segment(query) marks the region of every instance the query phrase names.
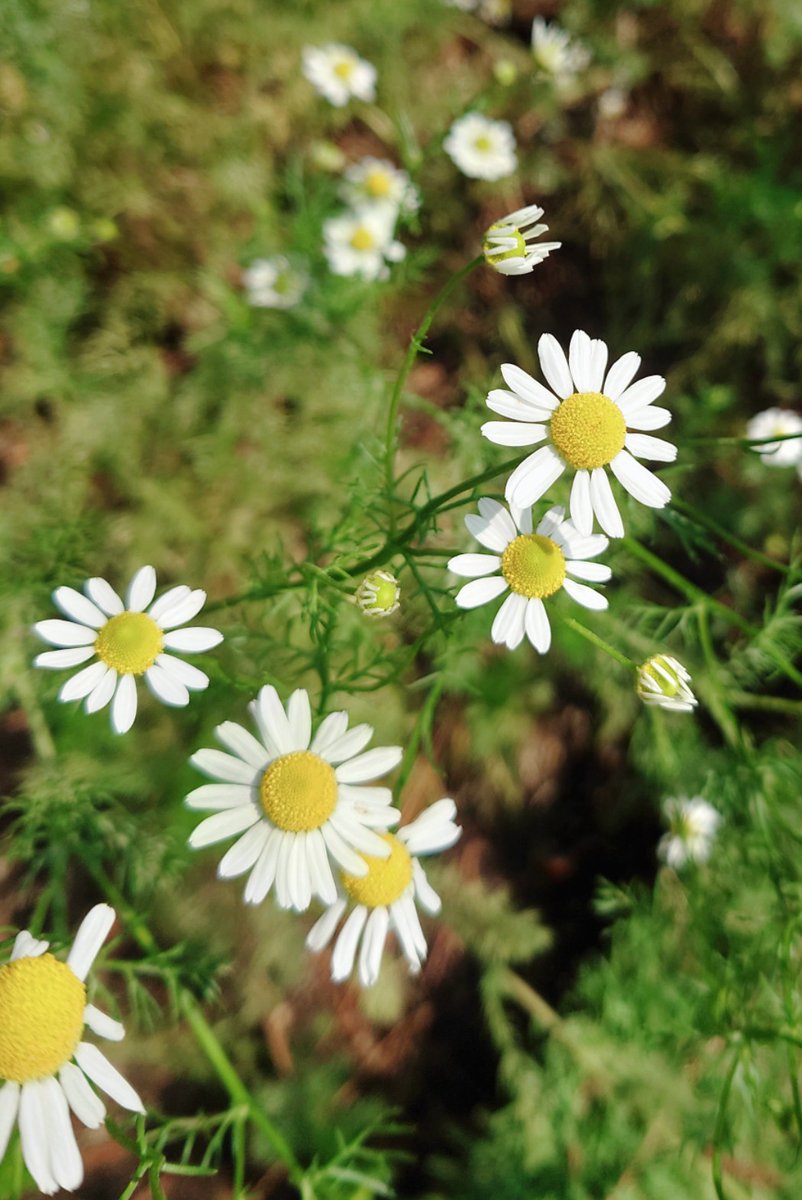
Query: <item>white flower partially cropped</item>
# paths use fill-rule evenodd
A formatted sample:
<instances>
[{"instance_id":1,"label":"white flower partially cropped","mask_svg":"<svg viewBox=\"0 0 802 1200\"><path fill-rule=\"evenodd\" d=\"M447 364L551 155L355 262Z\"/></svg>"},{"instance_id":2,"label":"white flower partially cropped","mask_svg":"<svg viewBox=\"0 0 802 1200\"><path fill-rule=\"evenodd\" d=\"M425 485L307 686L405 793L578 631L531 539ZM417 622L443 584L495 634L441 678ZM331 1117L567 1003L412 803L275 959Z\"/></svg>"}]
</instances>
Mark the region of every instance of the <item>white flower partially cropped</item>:
<instances>
[{"instance_id":1,"label":"white flower partially cropped","mask_svg":"<svg viewBox=\"0 0 802 1200\"><path fill-rule=\"evenodd\" d=\"M364 752L374 730L365 723L348 730L348 716L343 710L326 716L313 735L311 710L307 692L301 688L291 694L285 710L274 687L265 685L249 707L260 734L259 739L233 721L221 724L214 732L228 753L212 749L198 750L190 760L198 770L216 782L196 788L185 799L190 808L214 812L195 828L188 843L198 849L241 834L219 863L218 876L229 879L250 872L243 896L247 903L260 904L274 886L278 906L304 912L315 895L328 905L338 898L330 860L357 876L368 872L360 853L388 857L388 843L374 829L385 830L399 820L390 789L368 783L389 773L401 761L401 747L378 748Z\"/></svg>"},{"instance_id":2,"label":"white flower partially cropped","mask_svg":"<svg viewBox=\"0 0 802 1200\"><path fill-rule=\"evenodd\" d=\"M278 255L268 259L256 259L243 271L242 280L250 304L255 307L289 309L297 305L303 296L308 282L307 276L297 268L283 255Z\"/></svg>"},{"instance_id":3,"label":"white flower partially cropped","mask_svg":"<svg viewBox=\"0 0 802 1200\"><path fill-rule=\"evenodd\" d=\"M341 187L341 196L353 208L378 207L391 209L394 217L398 212L410 213L416 211L419 206L418 194L407 172L397 167L390 161L367 155L351 165L345 170Z\"/></svg>"},{"instance_id":4,"label":"white flower partially cropped","mask_svg":"<svg viewBox=\"0 0 802 1200\"><path fill-rule=\"evenodd\" d=\"M709 859L721 817L720 813L702 798L669 798L664 805L664 812L671 829L661 838L658 848L658 853L662 860L675 869L681 869L689 861L698 864L704 863Z\"/></svg>"},{"instance_id":5,"label":"white flower partially cropped","mask_svg":"<svg viewBox=\"0 0 802 1200\"><path fill-rule=\"evenodd\" d=\"M368 102L375 101L377 72L374 66L360 57L351 47L340 43L331 43L321 46L304 46L302 53L302 69L304 75L318 93L335 106L342 107L353 97Z\"/></svg>"},{"instance_id":6,"label":"white flower partially cropped","mask_svg":"<svg viewBox=\"0 0 802 1200\"><path fill-rule=\"evenodd\" d=\"M375 206L334 216L323 223L324 252L331 270L334 274L345 276L359 276L367 281L384 280L390 275L387 264L403 260L406 252L404 246L394 238L395 210Z\"/></svg>"},{"instance_id":7,"label":"white flower partially cropped","mask_svg":"<svg viewBox=\"0 0 802 1200\"><path fill-rule=\"evenodd\" d=\"M548 24L538 16L533 22L531 33L531 46L534 62L541 71L559 80L566 80L583 70L590 62L590 54L582 44L573 39L566 31L556 24Z\"/></svg>"},{"instance_id":8,"label":"white flower partially cropped","mask_svg":"<svg viewBox=\"0 0 802 1200\"><path fill-rule=\"evenodd\" d=\"M548 242L538 243L536 239L548 229L548 225L539 222L544 210L534 204L517 210L491 225L485 235L483 243L483 254L489 265L504 275L519 275L530 273L534 267L546 259L551 251L561 248L561 242Z\"/></svg>"},{"instance_id":9,"label":"white flower partially cropped","mask_svg":"<svg viewBox=\"0 0 802 1200\"><path fill-rule=\"evenodd\" d=\"M25 930L17 935L9 962L0 967L0 1159L4 1157L15 1123L19 1126L24 1161L40 1192L50 1196L61 1188L72 1192L83 1183L83 1165L71 1124L70 1111L85 1125L95 1129L104 1123L106 1107L89 1082L93 1083L124 1108L137 1113L145 1112L140 1097L94 1044L82 1040L85 1025L98 1036L118 1042L125 1034L121 1024L87 1002L85 978L114 922L115 912L103 903L92 909L82 922L65 964L48 952L50 943L35 939Z\"/></svg>"},{"instance_id":10,"label":"white flower partially cropped","mask_svg":"<svg viewBox=\"0 0 802 1200\"><path fill-rule=\"evenodd\" d=\"M551 629L544 601L562 589L576 602L590 609L603 610L609 605L606 597L579 580L600 584L607 582L612 574L608 566L589 561L608 548L608 539L602 535L580 535L570 521L564 520L564 509L556 506L547 512L533 534L531 508L509 511L494 499L484 498L479 501L479 515L470 514L464 519L468 530L491 554L470 553L458 555L449 561L448 568L456 574L472 580L457 593L456 602L460 608L471 609L491 602L506 592L510 593L497 612L491 631L492 641L514 650L526 636L538 653L547 653L551 643Z\"/></svg>"},{"instance_id":11,"label":"white flower partially cropped","mask_svg":"<svg viewBox=\"0 0 802 1200\"><path fill-rule=\"evenodd\" d=\"M624 353L605 373L609 351L603 341L592 339L583 331L576 331L571 338L568 359L554 337L543 334L538 343L540 365L551 391L515 365L505 363L500 370L509 390L493 389L487 397L487 407L510 421L491 421L482 426L482 434L493 443L504 446L532 446L547 443L523 460L506 481L506 498L510 504L523 509L538 501L567 469L575 472L570 497L570 517L581 535L591 534L594 516L609 537L622 537L625 529L606 472L608 467L631 497L652 508L663 508L672 497L668 487L636 459L643 458L672 463L678 454L674 445L649 433L671 421L670 411L652 404L665 390L665 379L653 375L632 383L641 361L635 352Z\"/></svg>"},{"instance_id":12,"label":"white flower partially cropped","mask_svg":"<svg viewBox=\"0 0 802 1200\"><path fill-rule=\"evenodd\" d=\"M218 645L223 639L222 633L209 627L179 628L197 616L206 601L206 591L182 585L171 588L155 601L156 575L153 566L144 566L135 574L129 586L125 603L105 579L94 577L84 583L85 596L69 586L56 588L52 598L69 620L51 619L38 622L33 630L43 641L60 648L42 653L35 659L34 666L56 669L69 668L96 659L64 683L58 697L63 702L85 699L85 711L91 713L103 709L111 700L111 724L120 735L131 728L137 712L136 676L143 676L151 692L165 704L180 707L189 704L189 692L206 689L209 682L207 674L167 652L202 653Z\"/></svg>"},{"instance_id":13,"label":"white flower partially cropped","mask_svg":"<svg viewBox=\"0 0 802 1200\"><path fill-rule=\"evenodd\" d=\"M461 828L455 823L456 807L453 800L446 798L435 803L416 819L393 834L384 835L391 852L386 858L365 857L368 872L358 877L343 873L342 884L345 894L334 902L311 929L305 945L317 953L330 943L350 901L354 906L339 932L332 955L331 971L334 981L343 981L351 975L359 948L358 971L362 986L372 986L379 977L382 955L388 930L393 928L412 975L418 973L427 953L427 945L417 913L416 902L431 915L440 911L440 899L429 883L419 859L421 855L438 853L454 845L461 835Z\"/></svg>"},{"instance_id":14,"label":"white flower partially cropped","mask_svg":"<svg viewBox=\"0 0 802 1200\"><path fill-rule=\"evenodd\" d=\"M515 139L511 125L507 121L489 119L478 113L468 113L453 123L444 141L444 149L460 171L468 177L493 181L507 177L516 170L517 162Z\"/></svg>"},{"instance_id":15,"label":"white flower partially cropped","mask_svg":"<svg viewBox=\"0 0 802 1200\"><path fill-rule=\"evenodd\" d=\"M774 436L785 437L802 434L802 417L793 411L771 408L753 416L747 424L746 433L748 438L757 440ZM802 466L802 436L796 436L792 440L770 443L753 447L761 456L767 464L774 467Z\"/></svg>"}]
</instances>

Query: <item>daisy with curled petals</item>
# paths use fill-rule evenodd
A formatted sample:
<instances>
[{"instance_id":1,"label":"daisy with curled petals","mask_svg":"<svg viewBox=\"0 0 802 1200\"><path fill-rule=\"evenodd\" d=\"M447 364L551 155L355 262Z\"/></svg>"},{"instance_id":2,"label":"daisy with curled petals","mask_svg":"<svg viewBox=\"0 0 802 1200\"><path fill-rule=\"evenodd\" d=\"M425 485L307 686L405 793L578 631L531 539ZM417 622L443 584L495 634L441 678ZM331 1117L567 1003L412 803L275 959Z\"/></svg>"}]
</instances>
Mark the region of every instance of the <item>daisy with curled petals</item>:
<instances>
[{"instance_id":1,"label":"daisy with curled petals","mask_svg":"<svg viewBox=\"0 0 802 1200\"><path fill-rule=\"evenodd\" d=\"M377 982L386 936L391 927L395 932L411 973L417 975L427 954L427 946L417 913L416 903L432 915L440 911L440 899L429 883L419 860L421 855L438 853L454 845L461 835L461 828L455 823L456 807L453 800L446 798L435 803L412 822L400 828L397 833L384 835L390 850L389 856L381 859L364 855L368 873L358 876L342 873L342 885L345 895L338 898L311 929L305 945L316 953L329 944L351 900L354 905L337 938L332 955L331 971L334 981L343 981L350 975L359 949L358 972L361 983L367 987Z\"/></svg>"},{"instance_id":2,"label":"daisy with curled petals","mask_svg":"<svg viewBox=\"0 0 802 1200\"><path fill-rule=\"evenodd\" d=\"M41 1192L50 1196L60 1188L71 1191L79 1187L83 1179L83 1165L72 1128L70 1110L88 1128L98 1128L105 1119L105 1105L90 1085L90 1080L124 1108L137 1113L145 1112L140 1097L94 1044L82 1040L84 1025L100 1037L116 1041L125 1037L122 1025L87 1002L85 978L114 922L115 912L102 903L91 910L82 923L65 964L48 952L49 942L36 940L25 930L17 935L9 962L0 967L0 1160L4 1156L14 1125L19 1125L24 1162Z\"/></svg>"},{"instance_id":3,"label":"daisy with curled petals","mask_svg":"<svg viewBox=\"0 0 802 1200\"><path fill-rule=\"evenodd\" d=\"M506 485L506 501L523 509L538 501L567 469L574 472L570 501L570 517L581 535L591 534L594 516L609 537L622 537L625 531L607 474L607 467L634 499L648 506L662 509L672 497L668 487L638 461L639 457L672 463L678 454L675 445L649 434L670 422L671 412L652 403L664 392L665 379L652 375L632 383L641 361L636 352L625 353L605 372L609 350L603 341L592 339L583 331L576 331L571 338L568 359L554 337L543 334L538 344L539 363L551 391L515 365L503 364L501 371L509 390L495 389L487 397L488 408L511 421L491 421L482 426L482 434L493 443L505 446L533 446L547 442L515 468Z\"/></svg>"},{"instance_id":4,"label":"daisy with curled petals","mask_svg":"<svg viewBox=\"0 0 802 1200\"><path fill-rule=\"evenodd\" d=\"M33 631L44 641L60 648L42 653L35 659L34 666L57 669L73 667L92 659L96 660L69 679L62 687L58 697L63 702L85 699L85 711L91 713L103 709L111 700L111 723L117 734L130 730L137 712L136 676L143 676L151 692L166 705L181 707L189 703L189 692L207 688L209 681L207 674L167 652L198 653L212 649L222 641L222 633L208 627L178 628L196 617L206 600L206 591L182 585L171 588L154 602L156 575L153 566L144 566L133 576L124 602L105 579L94 577L84 583L84 595L69 587L58 587L52 598L69 620L51 619L36 623Z\"/></svg>"},{"instance_id":5,"label":"daisy with curled petals","mask_svg":"<svg viewBox=\"0 0 802 1200\"><path fill-rule=\"evenodd\" d=\"M561 247L561 242L548 242L538 243L536 239L548 229L548 225L539 222L545 211L538 206L532 205L515 211L490 226L485 234L483 242L483 254L488 264L503 275L519 275L530 273L534 267L546 259L550 252Z\"/></svg>"},{"instance_id":6,"label":"daisy with curled petals","mask_svg":"<svg viewBox=\"0 0 802 1200\"><path fill-rule=\"evenodd\" d=\"M472 580L457 593L456 604L467 610L489 603L509 591L493 622L491 633L493 642L514 650L526 636L536 651L544 654L551 645L551 629L544 601L563 588L573 600L590 609L603 610L609 605L605 597L578 580L604 584L611 576L610 567L590 561L607 548L609 540L602 535L580 535L570 520L564 520L564 509L556 506L547 512L533 534L531 509L509 511L497 501L486 498L479 500L479 515L470 514L464 519L468 530L491 554L462 553L448 562L450 571Z\"/></svg>"},{"instance_id":7,"label":"daisy with curled petals","mask_svg":"<svg viewBox=\"0 0 802 1200\"><path fill-rule=\"evenodd\" d=\"M315 895L328 905L338 898L330 860L354 875L365 875L369 869L359 853L388 857L388 844L374 829L384 830L398 821L390 789L367 784L391 771L402 758L400 746L364 751L374 732L366 723L349 730L346 712L328 714L312 736L312 720L308 693L300 688L291 694L285 710L274 687L265 685L249 707L261 739L234 722L225 722L214 731L228 753L206 748L195 753L190 760L196 768L216 782L197 788L185 798L189 807L214 812L196 827L188 843L198 849L241 834L219 863L218 876L228 879L250 872L243 897L247 903L259 904L274 886L278 906L304 912Z\"/></svg>"}]
</instances>

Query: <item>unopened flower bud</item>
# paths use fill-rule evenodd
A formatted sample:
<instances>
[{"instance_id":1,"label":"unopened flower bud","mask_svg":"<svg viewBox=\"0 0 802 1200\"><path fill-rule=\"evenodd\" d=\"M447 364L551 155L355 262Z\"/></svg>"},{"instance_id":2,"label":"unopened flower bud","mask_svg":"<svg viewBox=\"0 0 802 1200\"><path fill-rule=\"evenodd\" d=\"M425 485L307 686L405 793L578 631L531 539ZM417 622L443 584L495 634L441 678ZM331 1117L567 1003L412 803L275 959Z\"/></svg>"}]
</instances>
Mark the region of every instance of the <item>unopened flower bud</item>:
<instances>
[{"instance_id":1,"label":"unopened flower bud","mask_svg":"<svg viewBox=\"0 0 802 1200\"><path fill-rule=\"evenodd\" d=\"M387 570L378 570L367 575L360 584L356 593L356 602L366 615L373 618L388 617L397 611L400 605L400 587L397 579Z\"/></svg>"},{"instance_id":2,"label":"unopened flower bud","mask_svg":"<svg viewBox=\"0 0 802 1200\"><path fill-rule=\"evenodd\" d=\"M698 702L689 685L691 677L687 670L675 659L669 655L658 654L648 659L638 668L636 690L639 697L645 704L660 707L670 711L683 712L691 712Z\"/></svg>"}]
</instances>

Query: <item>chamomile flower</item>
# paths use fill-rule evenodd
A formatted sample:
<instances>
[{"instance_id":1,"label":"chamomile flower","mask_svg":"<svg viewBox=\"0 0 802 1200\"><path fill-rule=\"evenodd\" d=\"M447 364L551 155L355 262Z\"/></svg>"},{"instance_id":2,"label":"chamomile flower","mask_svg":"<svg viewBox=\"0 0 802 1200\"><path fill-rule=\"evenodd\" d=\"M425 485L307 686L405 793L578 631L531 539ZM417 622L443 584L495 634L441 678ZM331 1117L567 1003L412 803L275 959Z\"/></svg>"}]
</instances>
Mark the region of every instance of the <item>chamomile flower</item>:
<instances>
[{"instance_id":1,"label":"chamomile flower","mask_svg":"<svg viewBox=\"0 0 802 1200\"><path fill-rule=\"evenodd\" d=\"M85 979L116 917L110 906L100 904L85 916L65 964L49 952L49 942L35 939L25 930L17 935L9 962L0 967L0 1160L4 1157L14 1125L19 1126L24 1162L42 1194L52 1195L60 1188L73 1192L83 1181L83 1165L72 1128L70 1110L88 1128L98 1128L105 1120L105 1105L89 1083L93 1083L124 1108L137 1113L145 1112L138 1094L94 1044L82 1040L85 1026L98 1036L117 1042L125 1036L123 1026L88 1002Z\"/></svg>"},{"instance_id":2,"label":"chamomile flower","mask_svg":"<svg viewBox=\"0 0 802 1200\"><path fill-rule=\"evenodd\" d=\"M701 864L709 859L721 817L720 813L702 798L669 798L664 805L664 812L670 827L669 832L662 837L658 846L658 853L661 859L677 871L690 862Z\"/></svg>"},{"instance_id":3,"label":"chamomile flower","mask_svg":"<svg viewBox=\"0 0 802 1200\"><path fill-rule=\"evenodd\" d=\"M341 873L341 881L344 894L335 901L311 929L305 945L317 953L329 944L351 901L353 906L339 933L333 950L331 966L332 979L339 982L350 977L359 948L358 972L361 983L367 988L377 981L387 933L391 927L395 932L411 973L417 975L427 954L427 946L417 913L416 903L431 915L440 911L440 899L429 883L420 862L420 856L438 853L454 845L461 835L461 828L455 823L456 807L452 799L444 799L435 803L412 822L400 828L397 833L383 835L390 849L389 856L382 858L363 856L368 872L359 876Z\"/></svg>"},{"instance_id":4,"label":"chamomile flower","mask_svg":"<svg viewBox=\"0 0 802 1200\"><path fill-rule=\"evenodd\" d=\"M394 211L375 206L345 213L327 220L323 226L324 252L331 270L334 274L345 276L358 276L367 281L383 280L389 276L387 263L400 261L406 254L404 246L394 239L393 232L396 215Z\"/></svg>"},{"instance_id":5,"label":"chamomile flower","mask_svg":"<svg viewBox=\"0 0 802 1200\"><path fill-rule=\"evenodd\" d=\"M395 166L388 160L367 156L349 166L344 173L341 189L342 198L353 208L382 207L390 209L394 215L400 212L409 213L416 211L419 206L418 194L407 172Z\"/></svg>"},{"instance_id":6,"label":"chamomile flower","mask_svg":"<svg viewBox=\"0 0 802 1200\"><path fill-rule=\"evenodd\" d=\"M102 709L111 701L111 724L118 734L131 728L137 712L136 677L143 676L151 692L165 704L180 707L189 704L189 692L207 688L209 681L207 674L167 652L202 653L220 644L223 634L208 627L179 628L198 615L206 599L205 591L182 585L170 589L154 602L156 575L153 566L144 566L135 574L129 586L125 603L105 579L94 577L84 583L85 596L69 586L56 588L52 598L69 620L51 619L36 623L33 631L44 641L60 649L44 652L35 659L34 666L56 669L73 667L92 659L96 660L69 679L58 694L62 702L85 699L85 711L91 713Z\"/></svg>"},{"instance_id":7,"label":"chamomile flower","mask_svg":"<svg viewBox=\"0 0 802 1200\"><path fill-rule=\"evenodd\" d=\"M637 673L636 690L639 697L647 706L657 707L676 712L691 712L697 706L698 702L690 687L691 676L685 667L677 660L670 655L658 654L653 656L640 665Z\"/></svg>"},{"instance_id":8,"label":"chamomile flower","mask_svg":"<svg viewBox=\"0 0 802 1200\"><path fill-rule=\"evenodd\" d=\"M338 43L330 43L322 46L304 46L302 53L302 69L304 75L318 93L335 106L342 107L353 97L370 103L375 100L377 71L374 66L358 56L352 47Z\"/></svg>"},{"instance_id":9,"label":"chamomile flower","mask_svg":"<svg viewBox=\"0 0 802 1200\"><path fill-rule=\"evenodd\" d=\"M444 141L444 149L460 171L468 177L494 181L510 176L517 167L515 140L512 128L507 121L489 119L478 113L468 113L453 123Z\"/></svg>"},{"instance_id":10,"label":"chamomile flower","mask_svg":"<svg viewBox=\"0 0 802 1200\"><path fill-rule=\"evenodd\" d=\"M457 593L456 602L459 607L469 609L484 605L509 592L494 619L491 631L492 641L514 650L526 636L536 651L546 653L551 645L551 629L544 601L562 589L576 602L590 609L602 610L608 607L607 598L579 580L605 584L611 576L610 567L590 561L607 548L609 540L602 535L581 536L570 521L564 520L564 509L556 506L547 512L533 534L531 509L509 511L497 501L485 497L479 501L479 515L470 514L464 519L468 530L491 554L468 553L453 557L448 564L449 571L472 580Z\"/></svg>"},{"instance_id":11,"label":"chamomile flower","mask_svg":"<svg viewBox=\"0 0 802 1200\"><path fill-rule=\"evenodd\" d=\"M388 571L381 569L371 573L364 578L357 589L355 596L356 602L366 616L377 619L392 616L400 608L400 586L398 580Z\"/></svg>"},{"instance_id":12,"label":"chamomile flower","mask_svg":"<svg viewBox=\"0 0 802 1200\"><path fill-rule=\"evenodd\" d=\"M747 424L746 433L748 438L757 440L774 436L785 437L802 434L802 417L793 411L771 408L753 416ZM802 435L788 440L755 446L754 450L761 455L767 465L774 467L802 466Z\"/></svg>"},{"instance_id":13,"label":"chamomile flower","mask_svg":"<svg viewBox=\"0 0 802 1200\"><path fill-rule=\"evenodd\" d=\"M308 282L307 276L301 271L295 268L285 256L278 255L268 259L256 259L243 271L242 282L247 294L249 303L255 307L289 309L297 305L303 296Z\"/></svg>"},{"instance_id":14,"label":"chamomile flower","mask_svg":"<svg viewBox=\"0 0 802 1200\"><path fill-rule=\"evenodd\" d=\"M378 748L362 753L374 733L371 725L361 724L348 731L348 715L340 710L324 718L313 737L309 695L301 688L291 694L285 711L274 687L266 685L249 707L261 739L231 721L218 726L214 733L229 753L207 748L196 752L190 760L198 770L216 782L196 788L185 800L190 808L214 812L196 827L188 843L198 849L241 834L219 863L218 876L229 879L250 872L244 895L245 902L258 905L273 887L279 907L304 911L314 895L329 905L338 898L330 860L354 875L365 875L368 868L359 853L385 857L390 853L386 842L373 829L385 830L399 819L389 788L367 784L391 771L401 759L401 747Z\"/></svg>"},{"instance_id":15,"label":"chamomile flower","mask_svg":"<svg viewBox=\"0 0 802 1200\"><path fill-rule=\"evenodd\" d=\"M668 487L636 459L645 458L672 463L678 454L675 445L646 433L668 424L671 412L652 403L665 389L665 379L653 375L632 383L641 361L635 352L624 353L604 374L609 352L605 343L577 330L571 338L568 359L554 337L544 334L537 345L541 367L551 391L513 364L502 365L501 373L510 390L494 389L487 397L488 408L512 421L483 424L481 433L495 444L506 446L531 446L547 443L523 460L507 480L506 499L514 507L525 508L538 501L566 470L574 471L570 500L571 519L581 535L591 534L594 516L609 537L623 537L624 527L606 472L607 467L634 499L648 506L662 509L672 497Z\"/></svg>"},{"instance_id":16,"label":"chamomile flower","mask_svg":"<svg viewBox=\"0 0 802 1200\"><path fill-rule=\"evenodd\" d=\"M590 55L587 49L556 24L548 24L538 16L533 22L531 33L531 49L535 65L545 74L559 80L567 80L584 69L590 61Z\"/></svg>"},{"instance_id":17,"label":"chamomile flower","mask_svg":"<svg viewBox=\"0 0 802 1200\"><path fill-rule=\"evenodd\" d=\"M504 275L520 275L529 273L553 251L561 247L561 242L538 243L536 239L548 230L548 226L539 222L544 210L534 204L517 210L491 225L485 234L483 245L483 252L486 262Z\"/></svg>"}]
</instances>

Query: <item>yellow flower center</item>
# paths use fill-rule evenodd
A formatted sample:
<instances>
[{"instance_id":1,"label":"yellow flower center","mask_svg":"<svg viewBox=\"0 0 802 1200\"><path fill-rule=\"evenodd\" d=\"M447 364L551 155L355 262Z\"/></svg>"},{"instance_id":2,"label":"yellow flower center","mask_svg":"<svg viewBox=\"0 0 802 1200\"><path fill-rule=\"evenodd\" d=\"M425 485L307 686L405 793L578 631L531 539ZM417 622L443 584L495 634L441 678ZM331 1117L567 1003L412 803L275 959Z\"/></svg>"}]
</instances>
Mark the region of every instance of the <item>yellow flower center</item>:
<instances>
[{"instance_id":1,"label":"yellow flower center","mask_svg":"<svg viewBox=\"0 0 802 1200\"><path fill-rule=\"evenodd\" d=\"M145 613L135 612L125 612L109 619L99 632L95 642L95 650L99 658L107 665L121 674L141 675L153 664L163 648L163 633L154 620Z\"/></svg>"},{"instance_id":2,"label":"yellow flower center","mask_svg":"<svg viewBox=\"0 0 802 1200\"><path fill-rule=\"evenodd\" d=\"M347 82L352 76L354 72L354 65L352 61L348 60L340 60L334 67L334 74L340 79Z\"/></svg>"},{"instance_id":3,"label":"yellow flower center","mask_svg":"<svg viewBox=\"0 0 802 1200\"><path fill-rule=\"evenodd\" d=\"M550 426L551 441L566 462L577 469L592 469L605 466L623 449L626 435L626 423L622 412L614 402L601 393L575 393L563 401L552 416Z\"/></svg>"},{"instance_id":4,"label":"yellow flower center","mask_svg":"<svg viewBox=\"0 0 802 1200\"><path fill-rule=\"evenodd\" d=\"M379 169L374 169L367 174L365 178L365 189L371 197L380 198L384 198L391 192L392 182L387 171Z\"/></svg>"},{"instance_id":5,"label":"yellow flower center","mask_svg":"<svg viewBox=\"0 0 802 1200\"><path fill-rule=\"evenodd\" d=\"M565 558L561 549L551 538L537 534L519 535L509 544L502 555L501 570L512 591L529 598L546 598L561 589L565 576Z\"/></svg>"},{"instance_id":6,"label":"yellow flower center","mask_svg":"<svg viewBox=\"0 0 802 1200\"><path fill-rule=\"evenodd\" d=\"M370 230L364 226L359 226L352 235L350 241L352 248L361 251L366 251L375 248L376 242L374 237Z\"/></svg>"},{"instance_id":7,"label":"yellow flower center","mask_svg":"<svg viewBox=\"0 0 802 1200\"><path fill-rule=\"evenodd\" d=\"M309 831L321 827L333 812L337 802L337 785L334 769L317 755L306 750L281 756L268 766L260 782L260 797L265 814L277 828L290 832Z\"/></svg>"},{"instance_id":8,"label":"yellow flower center","mask_svg":"<svg viewBox=\"0 0 802 1200\"><path fill-rule=\"evenodd\" d=\"M474 139L474 148L481 153L488 153L492 148L492 141L488 135L480 135Z\"/></svg>"},{"instance_id":9,"label":"yellow flower center","mask_svg":"<svg viewBox=\"0 0 802 1200\"><path fill-rule=\"evenodd\" d=\"M361 855L368 867L366 876L358 877L342 872L341 876L344 888L354 901L369 908L375 908L387 906L398 900L412 880L412 859L406 847L394 834L385 833L380 835L391 848L389 857L382 859L369 855Z\"/></svg>"},{"instance_id":10,"label":"yellow flower center","mask_svg":"<svg viewBox=\"0 0 802 1200\"><path fill-rule=\"evenodd\" d=\"M73 1056L83 1031L86 988L69 967L48 953L38 957L25 957L0 967L0 1079L22 1084L52 1075Z\"/></svg>"},{"instance_id":11,"label":"yellow flower center","mask_svg":"<svg viewBox=\"0 0 802 1200\"><path fill-rule=\"evenodd\" d=\"M487 262L492 265L513 258L525 258L527 251L526 242L519 229L512 227L505 227L503 222L491 226L484 240L483 249L484 256ZM499 250L493 238L502 233L506 237L514 237L516 243L514 247L503 251Z\"/></svg>"}]
</instances>

